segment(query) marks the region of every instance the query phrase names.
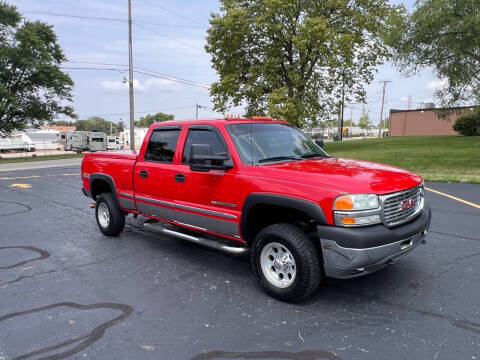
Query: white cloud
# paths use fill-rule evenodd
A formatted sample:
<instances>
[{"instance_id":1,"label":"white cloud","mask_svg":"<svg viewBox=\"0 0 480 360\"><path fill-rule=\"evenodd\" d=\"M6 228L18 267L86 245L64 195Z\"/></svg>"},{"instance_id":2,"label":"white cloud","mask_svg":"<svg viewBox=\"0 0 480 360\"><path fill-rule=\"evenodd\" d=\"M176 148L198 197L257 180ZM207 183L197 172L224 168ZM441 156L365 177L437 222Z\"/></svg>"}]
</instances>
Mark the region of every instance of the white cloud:
<instances>
[{"instance_id":1,"label":"white cloud","mask_svg":"<svg viewBox=\"0 0 480 360\"><path fill-rule=\"evenodd\" d=\"M408 101L409 99L409 98L405 96L405 97L400 98L400 101Z\"/></svg>"},{"instance_id":2,"label":"white cloud","mask_svg":"<svg viewBox=\"0 0 480 360\"><path fill-rule=\"evenodd\" d=\"M432 81L428 83L427 83L426 87L431 90L438 90L443 89L448 86L448 80L446 79L441 79L443 80L436 81Z\"/></svg>"},{"instance_id":3,"label":"white cloud","mask_svg":"<svg viewBox=\"0 0 480 360\"><path fill-rule=\"evenodd\" d=\"M176 82L170 80L164 79L154 78L152 79L148 79L142 82L136 79L133 80L134 90L140 92L178 92L180 89L180 85ZM116 81L104 80L99 83L105 89L113 91L122 91L128 88L128 81Z\"/></svg>"}]
</instances>

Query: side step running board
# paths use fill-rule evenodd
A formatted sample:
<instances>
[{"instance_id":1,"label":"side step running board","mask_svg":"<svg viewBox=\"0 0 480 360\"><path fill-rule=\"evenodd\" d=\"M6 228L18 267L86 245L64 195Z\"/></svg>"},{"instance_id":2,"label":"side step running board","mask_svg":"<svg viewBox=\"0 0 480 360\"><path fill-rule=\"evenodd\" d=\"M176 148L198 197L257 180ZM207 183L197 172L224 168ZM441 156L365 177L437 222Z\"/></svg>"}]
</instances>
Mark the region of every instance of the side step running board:
<instances>
[{"instance_id":1,"label":"side step running board","mask_svg":"<svg viewBox=\"0 0 480 360\"><path fill-rule=\"evenodd\" d=\"M165 234L203 245L207 247L222 251L230 254L237 255L246 254L250 249L246 247L241 247L229 246L213 240L207 239L201 237L197 237L189 235L176 231L168 229L163 226L159 223L145 222L144 226L148 229Z\"/></svg>"}]
</instances>

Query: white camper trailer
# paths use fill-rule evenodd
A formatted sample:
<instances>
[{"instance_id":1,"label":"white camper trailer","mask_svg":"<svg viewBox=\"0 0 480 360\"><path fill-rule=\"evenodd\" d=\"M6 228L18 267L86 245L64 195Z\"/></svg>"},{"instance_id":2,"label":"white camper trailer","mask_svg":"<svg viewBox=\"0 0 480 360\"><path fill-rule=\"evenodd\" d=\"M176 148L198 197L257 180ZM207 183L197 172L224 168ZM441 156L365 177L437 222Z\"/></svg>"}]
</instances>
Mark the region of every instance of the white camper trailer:
<instances>
[{"instance_id":1,"label":"white camper trailer","mask_svg":"<svg viewBox=\"0 0 480 360\"><path fill-rule=\"evenodd\" d=\"M102 132L76 131L69 131L58 134L58 142L63 146L65 151L75 151L79 153L85 151L89 151L93 152L106 150L106 134Z\"/></svg>"},{"instance_id":2,"label":"white camper trailer","mask_svg":"<svg viewBox=\"0 0 480 360\"><path fill-rule=\"evenodd\" d=\"M107 150L119 150L123 149L123 145L122 145L119 137L113 136L107 136Z\"/></svg>"},{"instance_id":3,"label":"white camper trailer","mask_svg":"<svg viewBox=\"0 0 480 360\"><path fill-rule=\"evenodd\" d=\"M15 151L26 151L33 152L36 150L35 146L30 138L26 134L22 132L18 132L11 135L7 137L2 137L0 132L0 152Z\"/></svg>"}]
</instances>

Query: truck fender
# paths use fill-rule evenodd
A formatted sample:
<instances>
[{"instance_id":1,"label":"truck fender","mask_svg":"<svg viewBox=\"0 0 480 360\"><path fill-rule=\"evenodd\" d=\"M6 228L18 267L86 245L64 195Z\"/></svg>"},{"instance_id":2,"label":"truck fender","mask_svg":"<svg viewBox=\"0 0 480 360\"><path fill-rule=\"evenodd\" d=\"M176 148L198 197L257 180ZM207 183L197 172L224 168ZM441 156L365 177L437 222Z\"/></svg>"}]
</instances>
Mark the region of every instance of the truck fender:
<instances>
[{"instance_id":1,"label":"truck fender","mask_svg":"<svg viewBox=\"0 0 480 360\"><path fill-rule=\"evenodd\" d=\"M109 175L101 173L92 173L90 177L90 193L92 198L95 199L95 195L92 190L94 190L92 186L95 180L100 180L104 181L108 183L112 191L112 193L114 197L117 201L118 203L117 193L115 183L112 177Z\"/></svg>"},{"instance_id":2,"label":"truck fender","mask_svg":"<svg viewBox=\"0 0 480 360\"><path fill-rule=\"evenodd\" d=\"M278 195L266 193L254 193L247 196L244 202L241 218L241 235L245 238L248 233L248 215L250 210L256 205L262 204L263 205L272 205L285 207L300 211L308 215L319 225L325 225L327 222L325 215L320 205L316 203L302 199L288 196Z\"/></svg>"}]
</instances>

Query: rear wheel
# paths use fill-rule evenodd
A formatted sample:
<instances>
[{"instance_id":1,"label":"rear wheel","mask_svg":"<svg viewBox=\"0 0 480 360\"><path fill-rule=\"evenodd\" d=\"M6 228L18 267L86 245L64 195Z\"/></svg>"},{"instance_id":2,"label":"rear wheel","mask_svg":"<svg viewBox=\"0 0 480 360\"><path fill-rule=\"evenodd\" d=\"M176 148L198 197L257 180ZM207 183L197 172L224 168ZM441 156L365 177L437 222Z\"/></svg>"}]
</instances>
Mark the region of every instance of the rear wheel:
<instances>
[{"instance_id":1,"label":"rear wheel","mask_svg":"<svg viewBox=\"0 0 480 360\"><path fill-rule=\"evenodd\" d=\"M251 257L251 262L258 281L264 290L271 296L284 301L295 302L303 300L317 289L322 280L321 258L317 248L310 237L299 228L293 225L280 223L268 226L257 235L252 246Z\"/></svg>"},{"instance_id":2,"label":"rear wheel","mask_svg":"<svg viewBox=\"0 0 480 360\"><path fill-rule=\"evenodd\" d=\"M96 216L97 224L100 230L104 235L111 236L116 236L122 232L124 228L125 224L125 215L120 208L117 202L112 193L104 193L99 195L96 202Z\"/></svg>"}]
</instances>

